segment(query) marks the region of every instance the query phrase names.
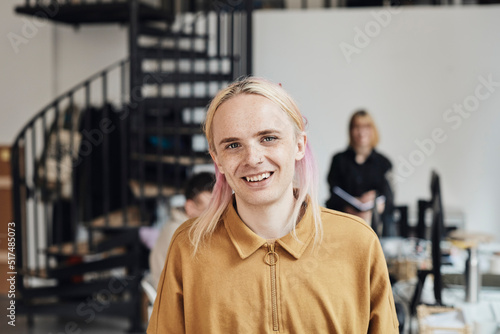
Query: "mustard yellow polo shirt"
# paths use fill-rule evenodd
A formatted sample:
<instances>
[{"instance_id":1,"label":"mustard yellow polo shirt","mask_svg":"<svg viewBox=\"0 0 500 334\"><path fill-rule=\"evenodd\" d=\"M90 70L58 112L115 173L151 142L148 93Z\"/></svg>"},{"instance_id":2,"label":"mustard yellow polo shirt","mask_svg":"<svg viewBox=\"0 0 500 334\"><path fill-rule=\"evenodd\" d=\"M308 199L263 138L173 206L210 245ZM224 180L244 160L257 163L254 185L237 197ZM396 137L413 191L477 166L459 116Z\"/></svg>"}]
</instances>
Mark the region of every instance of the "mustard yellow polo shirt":
<instances>
[{"instance_id":1,"label":"mustard yellow polo shirt","mask_svg":"<svg viewBox=\"0 0 500 334\"><path fill-rule=\"evenodd\" d=\"M398 333L396 313L386 264L378 238L369 226L356 217L331 210L322 208L321 214L324 231L323 243L314 247L314 225L309 207L296 228L297 236L302 242L297 241L289 234L271 244L251 231L240 219L231 203L223 214L223 219L210 240L193 258L188 233L192 220L186 222L177 231L172 240L158 288L158 292L147 333L190 333L194 334L217 333L295 333L300 334L327 333L378 333L385 334Z\"/></svg>"}]
</instances>

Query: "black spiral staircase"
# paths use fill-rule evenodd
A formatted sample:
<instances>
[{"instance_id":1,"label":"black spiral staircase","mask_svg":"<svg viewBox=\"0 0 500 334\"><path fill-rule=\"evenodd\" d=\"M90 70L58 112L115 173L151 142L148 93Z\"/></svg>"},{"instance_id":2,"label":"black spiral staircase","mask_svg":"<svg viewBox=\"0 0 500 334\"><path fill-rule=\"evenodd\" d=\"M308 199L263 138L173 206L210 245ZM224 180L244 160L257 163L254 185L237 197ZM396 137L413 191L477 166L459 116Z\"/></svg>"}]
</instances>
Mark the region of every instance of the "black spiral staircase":
<instances>
[{"instance_id":1,"label":"black spiral staircase","mask_svg":"<svg viewBox=\"0 0 500 334\"><path fill-rule=\"evenodd\" d=\"M12 147L13 198L16 229L17 313L26 314L33 325L33 315L48 314L72 317L86 324L101 315L125 317L130 320L130 332L143 332L140 283L147 266L147 251L139 240L139 228L153 223L156 203L180 192L185 179L191 175L197 166L211 163L200 127L207 104L218 89L237 77L251 72L251 1L182 1L183 8L175 8L175 1L158 1L158 6L136 0L118 1L51 0L47 1L28 1L15 9L18 14L45 17L55 22L79 26L90 24L120 24L128 26L130 58L116 63L85 80L50 103L33 117L19 133Z\"/></svg>"}]
</instances>

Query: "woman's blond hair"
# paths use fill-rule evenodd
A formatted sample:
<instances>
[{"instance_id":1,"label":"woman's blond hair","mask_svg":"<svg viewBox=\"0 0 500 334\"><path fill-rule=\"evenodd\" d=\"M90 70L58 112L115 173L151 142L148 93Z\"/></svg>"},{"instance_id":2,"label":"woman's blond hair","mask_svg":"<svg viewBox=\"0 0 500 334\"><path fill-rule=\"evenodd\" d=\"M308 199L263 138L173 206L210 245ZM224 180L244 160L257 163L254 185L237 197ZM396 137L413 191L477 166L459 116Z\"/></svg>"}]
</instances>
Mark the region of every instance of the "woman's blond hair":
<instances>
[{"instance_id":1,"label":"woman's blond hair","mask_svg":"<svg viewBox=\"0 0 500 334\"><path fill-rule=\"evenodd\" d=\"M374 148L378 145L379 141L379 133L374 121L371 115L365 110L359 110L355 112L354 112L350 119L349 124L349 144L352 148L354 144L354 142L352 132L356 120L361 119L366 120L368 124L369 124L373 131L373 133L371 143L371 147Z\"/></svg>"}]
</instances>

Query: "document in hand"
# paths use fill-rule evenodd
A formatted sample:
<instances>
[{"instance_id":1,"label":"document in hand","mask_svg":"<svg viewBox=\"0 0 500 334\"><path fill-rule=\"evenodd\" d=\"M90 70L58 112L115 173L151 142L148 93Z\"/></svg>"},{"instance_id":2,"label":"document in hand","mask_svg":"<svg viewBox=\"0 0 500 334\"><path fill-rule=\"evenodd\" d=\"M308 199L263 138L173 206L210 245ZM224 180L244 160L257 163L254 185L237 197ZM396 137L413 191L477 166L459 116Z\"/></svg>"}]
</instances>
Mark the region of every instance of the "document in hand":
<instances>
[{"instance_id":1,"label":"document in hand","mask_svg":"<svg viewBox=\"0 0 500 334\"><path fill-rule=\"evenodd\" d=\"M377 204L386 202L385 201L385 196L382 195L377 197L374 202L373 200L366 202L362 202L350 194L345 191L341 188L337 186L335 186L333 190L335 194L342 198L343 199L359 211L367 211L372 210L374 206L376 201Z\"/></svg>"}]
</instances>

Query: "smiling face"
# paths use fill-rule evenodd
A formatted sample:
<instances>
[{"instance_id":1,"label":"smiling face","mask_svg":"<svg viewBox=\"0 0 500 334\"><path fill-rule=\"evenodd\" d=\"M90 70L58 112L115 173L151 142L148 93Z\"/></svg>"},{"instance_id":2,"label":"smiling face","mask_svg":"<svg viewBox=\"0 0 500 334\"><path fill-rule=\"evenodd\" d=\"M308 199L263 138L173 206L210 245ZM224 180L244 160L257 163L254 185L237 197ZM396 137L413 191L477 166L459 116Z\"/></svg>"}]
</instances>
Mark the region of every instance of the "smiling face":
<instances>
[{"instance_id":1,"label":"smiling face","mask_svg":"<svg viewBox=\"0 0 500 334\"><path fill-rule=\"evenodd\" d=\"M220 105L216 112L212 122L213 142L212 157L234 192L238 206L268 206L292 201L293 197L293 181L295 170L295 161L302 159L305 153L306 137L304 133L297 134L291 120L286 113L270 100L262 96L251 94L239 94Z\"/></svg>"}]
</instances>

